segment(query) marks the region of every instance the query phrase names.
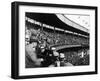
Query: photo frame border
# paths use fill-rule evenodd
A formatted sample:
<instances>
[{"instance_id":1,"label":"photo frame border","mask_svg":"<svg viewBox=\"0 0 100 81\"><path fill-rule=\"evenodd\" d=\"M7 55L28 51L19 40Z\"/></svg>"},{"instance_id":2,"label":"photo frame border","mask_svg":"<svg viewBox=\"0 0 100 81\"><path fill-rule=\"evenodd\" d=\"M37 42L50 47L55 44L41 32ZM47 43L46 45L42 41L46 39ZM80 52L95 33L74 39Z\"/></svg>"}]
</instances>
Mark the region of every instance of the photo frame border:
<instances>
[{"instance_id":1,"label":"photo frame border","mask_svg":"<svg viewBox=\"0 0 100 81\"><path fill-rule=\"evenodd\" d=\"M97 63L98 59L98 55L96 54L98 54L97 50L98 52L98 48L97 44L98 46L98 40L97 42L98 38L98 33L97 35L98 31L97 33L98 28L97 26L98 22L97 17L98 19L98 8L95 6L85 6L81 5L83 6L79 5L69 5L65 4L67 5L62 4L64 5L60 4L55 4L43 3L39 3L23 2L12 2L11 7L11 78L16 79L21 79L32 78L36 78L51 77L66 76L82 75L97 74L98 72L98 61ZM95 71L84 72L68 73L51 74L36 75L20 76L19 75L19 39L20 41L19 36L19 7L20 5L29 6L38 6L49 7L53 7L66 8L70 8L85 9L91 9L95 10L95 48L94 46L95 50Z\"/></svg>"}]
</instances>

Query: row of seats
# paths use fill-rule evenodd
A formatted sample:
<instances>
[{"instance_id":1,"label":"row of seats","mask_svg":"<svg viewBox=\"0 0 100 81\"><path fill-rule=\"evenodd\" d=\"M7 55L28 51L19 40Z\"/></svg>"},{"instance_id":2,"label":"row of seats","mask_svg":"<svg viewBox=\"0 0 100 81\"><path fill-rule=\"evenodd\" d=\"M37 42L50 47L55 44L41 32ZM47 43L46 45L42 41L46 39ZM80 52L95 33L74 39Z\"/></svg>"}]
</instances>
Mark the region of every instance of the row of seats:
<instances>
[{"instance_id":1,"label":"row of seats","mask_svg":"<svg viewBox=\"0 0 100 81\"><path fill-rule=\"evenodd\" d=\"M69 45L74 45L85 44L85 45L89 44L89 39L84 37L79 36L67 33L65 34L56 33L52 32L48 32L44 30L39 29L35 29L35 27L33 27L30 29L31 35L33 38L37 38L38 40L43 41L45 38L49 44L52 45L66 45L64 44Z\"/></svg>"}]
</instances>

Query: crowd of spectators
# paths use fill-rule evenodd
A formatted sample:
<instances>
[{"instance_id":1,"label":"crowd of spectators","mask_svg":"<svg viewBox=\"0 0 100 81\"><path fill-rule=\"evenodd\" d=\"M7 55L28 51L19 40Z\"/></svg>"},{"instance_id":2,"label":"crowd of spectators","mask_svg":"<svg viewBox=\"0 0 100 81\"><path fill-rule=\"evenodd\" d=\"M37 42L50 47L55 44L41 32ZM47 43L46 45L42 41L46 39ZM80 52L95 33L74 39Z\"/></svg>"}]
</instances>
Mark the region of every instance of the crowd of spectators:
<instances>
[{"instance_id":1,"label":"crowd of spectators","mask_svg":"<svg viewBox=\"0 0 100 81\"><path fill-rule=\"evenodd\" d=\"M35 27L32 27L31 29L30 27L29 31L27 27L26 30L27 28L26 32L27 30L31 33L31 37L35 38L39 40L41 42L45 39L46 39L49 45L89 45L89 38L84 37L72 34L68 33L59 33L53 30L50 32L51 31L48 32L42 29L38 28L36 29Z\"/></svg>"},{"instance_id":2,"label":"crowd of spectators","mask_svg":"<svg viewBox=\"0 0 100 81\"><path fill-rule=\"evenodd\" d=\"M47 31L41 27L30 25L26 25L26 37L27 35L31 38L36 39L38 40L40 45L43 45L44 40L48 41L47 42L48 47L49 46L53 46L66 45L89 45L89 38L84 37L68 33L58 33L58 32L53 30ZM70 51L68 52L64 52L64 53L66 57L66 61L67 61L73 64L74 65L89 65L89 54L83 55L85 56L81 58L78 54L78 52L74 51Z\"/></svg>"},{"instance_id":3,"label":"crowd of spectators","mask_svg":"<svg viewBox=\"0 0 100 81\"><path fill-rule=\"evenodd\" d=\"M86 50L82 49L77 51L70 50L72 51L65 51L64 53L66 58L66 62L67 61L71 63L75 66L84 65L89 65L89 52L88 54L89 49L84 49ZM83 52L84 55L82 55Z\"/></svg>"}]
</instances>

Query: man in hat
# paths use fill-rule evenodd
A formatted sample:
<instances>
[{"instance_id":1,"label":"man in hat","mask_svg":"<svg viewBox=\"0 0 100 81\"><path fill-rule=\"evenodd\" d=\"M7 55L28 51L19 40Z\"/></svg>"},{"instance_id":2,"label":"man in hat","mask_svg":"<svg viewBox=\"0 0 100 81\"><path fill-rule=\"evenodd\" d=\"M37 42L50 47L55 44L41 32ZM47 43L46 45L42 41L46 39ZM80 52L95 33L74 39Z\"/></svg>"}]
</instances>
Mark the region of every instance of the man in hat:
<instances>
[{"instance_id":1,"label":"man in hat","mask_svg":"<svg viewBox=\"0 0 100 81\"><path fill-rule=\"evenodd\" d=\"M43 58L43 61L40 63L42 63L42 67L47 67L52 64L54 60L53 57L53 53L50 49L43 46L41 48L41 54Z\"/></svg>"},{"instance_id":2,"label":"man in hat","mask_svg":"<svg viewBox=\"0 0 100 81\"><path fill-rule=\"evenodd\" d=\"M59 59L60 61L60 66L73 66L70 62L66 62L65 54L64 53L60 53Z\"/></svg>"},{"instance_id":3,"label":"man in hat","mask_svg":"<svg viewBox=\"0 0 100 81\"><path fill-rule=\"evenodd\" d=\"M56 50L56 48L54 47L51 48L53 56L52 57L53 61L51 65L48 66L50 67L60 67L59 54Z\"/></svg>"},{"instance_id":4,"label":"man in hat","mask_svg":"<svg viewBox=\"0 0 100 81\"><path fill-rule=\"evenodd\" d=\"M36 49L38 46L38 41L35 39L30 39L30 43L29 44L25 46L25 50L26 60L25 58L26 64L26 68L30 68L39 67L41 66L41 61L43 61L43 59L39 59L37 56L37 52Z\"/></svg>"}]
</instances>

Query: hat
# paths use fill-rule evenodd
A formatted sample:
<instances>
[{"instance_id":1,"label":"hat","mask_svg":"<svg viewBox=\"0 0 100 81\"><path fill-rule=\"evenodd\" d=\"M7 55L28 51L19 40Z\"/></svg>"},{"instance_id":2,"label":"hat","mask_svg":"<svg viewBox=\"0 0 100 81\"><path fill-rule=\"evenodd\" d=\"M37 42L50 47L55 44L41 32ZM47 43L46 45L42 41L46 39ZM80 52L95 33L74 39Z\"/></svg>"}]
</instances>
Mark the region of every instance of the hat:
<instances>
[{"instance_id":1,"label":"hat","mask_svg":"<svg viewBox=\"0 0 100 81\"><path fill-rule=\"evenodd\" d=\"M64 58L66 56L62 53L60 53L60 58Z\"/></svg>"},{"instance_id":2,"label":"hat","mask_svg":"<svg viewBox=\"0 0 100 81\"><path fill-rule=\"evenodd\" d=\"M41 49L44 49L43 45L42 47L41 45Z\"/></svg>"},{"instance_id":3,"label":"hat","mask_svg":"<svg viewBox=\"0 0 100 81\"><path fill-rule=\"evenodd\" d=\"M55 50L57 49L53 47L50 49Z\"/></svg>"},{"instance_id":4,"label":"hat","mask_svg":"<svg viewBox=\"0 0 100 81\"><path fill-rule=\"evenodd\" d=\"M29 35L25 35L25 38L30 38L30 36Z\"/></svg>"},{"instance_id":5,"label":"hat","mask_svg":"<svg viewBox=\"0 0 100 81\"><path fill-rule=\"evenodd\" d=\"M59 56L59 53L58 52L54 52L53 55L55 56Z\"/></svg>"},{"instance_id":6,"label":"hat","mask_svg":"<svg viewBox=\"0 0 100 81\"><path fill-rule=\"evenodd\" d=\"M34 39L30 38L30 43L35 42L39 43L37 39Z\"/></svg>"}]
</instances>

